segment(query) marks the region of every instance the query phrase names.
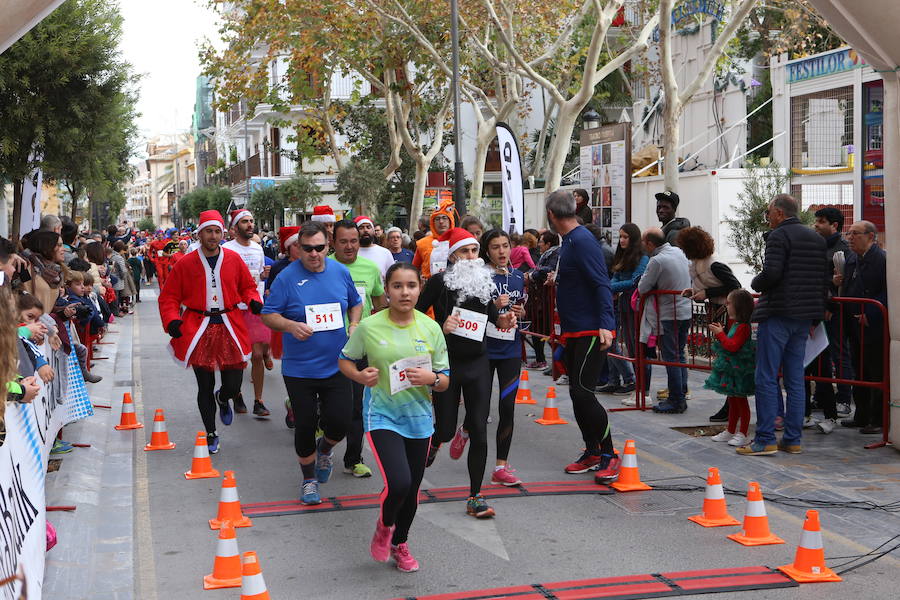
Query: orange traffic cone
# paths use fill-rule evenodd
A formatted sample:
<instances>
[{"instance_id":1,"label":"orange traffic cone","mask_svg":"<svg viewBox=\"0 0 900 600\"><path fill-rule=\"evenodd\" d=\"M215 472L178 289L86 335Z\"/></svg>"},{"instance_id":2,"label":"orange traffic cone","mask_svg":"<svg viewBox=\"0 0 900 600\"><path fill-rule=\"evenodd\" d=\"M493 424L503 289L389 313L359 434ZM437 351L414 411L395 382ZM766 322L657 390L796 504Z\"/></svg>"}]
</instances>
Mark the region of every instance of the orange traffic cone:
<instances>
[{"instance_id":1,"label":"orange traffic cone","mask_svg":"<svg viewBox=\"0 0 900 600\"><path fill-rule=\"evenodd\" d=\"M626 440L625 444L624 455L620 468L618 480L609 485L618 491L623 492L649 490L653 488L640 480L639 470L637 462L636 447L634 440Z\"/></svg>"},{"instance_id":2,"label":"orange traffic cone","mask_svg":"<svg viewBox=\"0 0 900 600\"><path fill-rule=\"evenodd\" d=\"M226 520L222 524L218 538L218 544L212 573L203 577L204 589L212 589L240 587L242 580L241 564L235 531L230 522Z\"/></svg>"},{"instance_id":3,"label":"orange traffic cone","mask_svg":"<svg viewBox=\"0 0 900 600\"><path fill-rule=\"evenodd\" d=\"M156 409L154 419L154 423L150 443L144 446L144 451L165 450L170 450L175 448L176 444L170 441L167 432L163 409Z\"/></svg>"},{"instance_id":4,"label":"orange traffic cone","mask_svg":"<svg viewBox=\"0 0 900 600\"><path fill-rule=\"evenodd\" d=\"M190 471L184 474L186 479L208 478L219 477L221 473L213 468L209 455L206 434L201 431L197 433L191 467Z\"/></svg>"},{"instance_id":5,"label":"orange traffic cone","mask_svg":"<svg viewBox=\"0 0 900 600\"><path fill-rule=\"evenodd\" d=\"M747 497L747 503L742 532L728 535L727 537L745 546L754 546L776 544L784 544L784 540L771 533L765 508L763 497L758 482L750 482Z\"/></svg>"},{"instance_id":6,"label":"orange traffic cone","mask_svg":"<svg viewBox=\"0 0 900 600\"><path fill-rule=\"evenodd\" d=\"M532 398L529 381L529 374L527 370L523 369L521 373L520 379L515 401L515 404L537 404L537 402Z\"/></svg>"},{"instance_id":7,"label":"orange traffic cone","mask_svg":"<svg viewBox=\"0 0 900 600\"><path fill-rule=\"evenodd\" d=\"M268 592L262 575L256 552L245 552L242 557L242 589L241 600L271 600Z\"/></svg>"},{"instance_id":8,"label":"orange traffic cone","mask_svg":"<svg viewBox=\"0 0 900 600\"><path fill-rule=\"evenodd\" d=\"M115 426L115 430L129 430L141 428L143 427L142 423L138 422L136 418L134 407L130 393L124 393L120 420L120 424Z\"/></svg>"},{"instance_id":9,"label":"orange traffic cone","mask_svg":"<svg viewBox=\"0 0 900 600\"><path fill-rule=\"evenodd\" d=\"M225 471L221 489L220 498L217 517L209 520L210 528L214 530L219 529L222 522L226 521L230 521L235 528L246 527L252 527L252 521L247 517L242 514L240 503L238 497L236 481L234 477L234 471Z\"/></svg>"},{"instance_id":10,"label":"orange traffic cone","mask_svg":"<svg viewBox=\"0 0 900 600\"><path fill-rule=\"evenodd\" d=\"M556 402L556 396L555 387L551 386L548 389L542 418L538 419L534 422L544 425L567 424L569 423L565 420L560 418Z\"/></svg>"},{"instance_id":11,"label":"orange traffic cone","mask_svg":"<svg viewBox=\"0 0 900 600\"><path fill-rule=\"evenodd\" d=\"M778 569L799 583L842 581L840 577L825 565L824 552L817 510L809 510L806 514L801 540L797 550L793 564L778 567Z\"/></svg>"},{"instance_id":12,"label":"orange traffic cone","mask_svg":"<svg viewBox=\"0 0 900 600\"><path fill-rule=\"evenodd\" d=\"M723 526L740 525L740 522L728 514L726 502L722 485L718 469L713 467L709 469L702 515L687 517L691 520L705 527L714 527Z\"/></svg>"}]
</instances>

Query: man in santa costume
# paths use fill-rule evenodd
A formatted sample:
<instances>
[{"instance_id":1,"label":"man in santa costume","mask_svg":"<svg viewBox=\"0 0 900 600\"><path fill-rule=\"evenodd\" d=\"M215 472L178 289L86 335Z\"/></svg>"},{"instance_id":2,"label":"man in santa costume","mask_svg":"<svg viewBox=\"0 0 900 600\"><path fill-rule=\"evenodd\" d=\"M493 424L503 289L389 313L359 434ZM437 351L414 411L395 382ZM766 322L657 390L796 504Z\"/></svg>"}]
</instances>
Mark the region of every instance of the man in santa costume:
<instances>
[{"instance_id":1,"label":"man in santa costume","mask_svg":"<svg viewBox=\"0 0 900 600\"><path fill-rule=\"evenodd\" d=\"M320 223L324 226L327 233L327 241L329 245L333 247L333 232L336 219L333 209L327 205L316 205L313 209L313 213L309 220Z\"/></svg>"},{"instance_id":2,"label":"man in santa costume","mask_svg":"<svg viewBox=\"0 0 900 600\"><path fill-rule=\"evenodd\" d=\"M209 210L201 212L198 230L201 247L177 262L160 294L158 302L163 328L171 335L170 350L179 364L193 368L198 384L197 402L207 433L209 452L216 453L220 446L215 424L216 404L218 404L223 425L231 425L233 412L228 402L240 393L243 370L251 353L251 346L244 320L235 314L240 303L247 305L253 313L259 314L263 305L255 283L246 265L238 254L220 246L224 233L224 223L218 211ZM221 389L215 393L215 371L220 372Z\"/></svg>"},{"instance_id":3,"label":"man in santa costume","mask_svg":"<svg viewBox=\"0 0 900 600\"><path fill-rule=\"evenodd\" d=\"M240 255L250 271L251 276L257 283L257 290L262 298L264 294L265 282L271 268L265 265L265 255L260 244L254 241L255 223L252 213L246 209L237 209L230 212L229 232L233 238L222 246ZM251 364L251 378L254 390L254 401L253 414L259 417L268 417L270 413L263 403L264 370L274 368L270 350L271 332L262 322L259 316L249 311L243 303L240 307L252 347ZM248 411L240 392L234 400L234 410L240 415Z\"/></svg>"}]
</instances>

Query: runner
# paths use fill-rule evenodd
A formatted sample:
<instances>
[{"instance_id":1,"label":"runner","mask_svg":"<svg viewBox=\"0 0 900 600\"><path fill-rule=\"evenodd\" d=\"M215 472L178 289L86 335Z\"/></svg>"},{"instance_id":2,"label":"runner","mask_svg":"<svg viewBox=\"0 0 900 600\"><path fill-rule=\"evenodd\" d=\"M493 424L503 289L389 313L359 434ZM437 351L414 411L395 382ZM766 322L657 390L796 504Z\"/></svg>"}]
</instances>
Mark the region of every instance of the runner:
<instances>
[{"instance_id":1,"label":"runner","mask_svg":"<svg viewBox=\"0 0 900 600\"><path fill-rule=\"evenodd\" d=\"M487 350L491 372L491 380L497 374L499 398L499 420L496 436L496 464L491 479L491 483L514 486L522 483L507 462L513 433L515 403L522 364L522 339L518 329L503 330L487 325ZM494 289L492 297L501 314L512 311L518 319L524 318L524 306L526 299L524 274L509 264L511 246L508 234L500 229L493 229L484 234L481 240L481 258L492 268Z\"/></svg>"},{"instance_id":2,"label":"runner","mask_svg":"<svg viewBox=\"0 0 900 600\"><path fill-rule=\"evenodd\" d=\"M429 452L428 464L432 463L441 444L452 439L457 428L457 417L461 392L465 403L466 415L463 426L471 442L467 458L470 481L470 496L467 501L467 514L480 518L490 518L496 513L486 503L480 492L487 458L487 419L490 408L491 372L486 351L485 331L488 322L502 329L515 327L515 317L512 311L501 316L491 297L494 288L490 272L478 256L479 242L466 231L455 227L442 237L448 244L450 266L448 270L432 276L425 285L416 307L421 312L433 307L436 320L446 336L451 368L450 386L446 392L434 394L436 437Z\"/></svg>"},{"instance_id":3,"label":"runner","mask_svg":"<svg viewBox=\"0 0 900 600\"><path fill-rule=\"evenodd\" d=\"M270 287L280 272L292 262L299 259L301 251L299 245L299 226L284 226L278 230L280 252L283 257L274 263L265 282L265 293L268 297ZM270 346L273 358L281 359L283 348L283 333L276 331L271 331ZM295 427L293 412L289 398L285 397L284 403L286 411L285 418L285 426L290 429Z\"/></svg>"},{"instance_id":4,"label":"runner","mask_svg":"<svg viewBox=\"0 0 900 600\"><path fill-rule=\"evenodd\" d=\"M605 263L599 243L585 227L578 224L575 198L570 191L558 190L547 197L546 210L551 228L563 236L556 279L558 292L556 296L561 332L565 345L563 361L570 378L569 390L576 419L585 443L585 450L577 460L564 468L567 473L583 473L596 470L595 480L599 485L617 480L620 460L613 447L607 412L597 400L594 390L604 359L604 354L611 344L615 324L610 285Z\"/></svg>"},{"instance_id":5,"label":"runner","mask_svg":"<svg viewBox=\"0 0 900 600\"><path fill-rule=\"evenodd\" d=\"M412 264L421 270L423 278L427 280L431 276L444 270L447 264L448 248L446 243L438 240L454 227L454 218L455 206L452 200L444 200L432 213L429 220L431 233L419 240L416 244L416 249Z\"/></svg>"},{"instance_id":6,"label":"runner","mask_svg":"<svg viewBox=\"0 0 900 600\"><path fill-rule=\"evenodd\" d=\"M231 210L229 232L233 237L222 246L238 253L244 261L256 283L261 298L265 296L265 282L271 269L265 265L265 256L261 246L253 240L255 225L254 218L248 209ZM270 370L274 367L270 351L271 331L262 322L259 316L246 309L243 305L239 305L252 345L251 368L251 379L254 390L254 401L253 414L259 417L268 417L270 413L262 401L264 384L265 370ZM245 414L247 409L241 392L233 399L235 412Z\"/></svg>"},{"instance_id":7,"label":"runner","mask_svg":"<svg viewBox=\"0 0 900 600\"><path fill-rule=\"evenodd\" d=\"M360 235L356 224L348 219L335 223L334 236L334 258L349 270L357 291L363 300L362 319L385 306L381 271L375 263L359 255L360 249ZM347 443L344 458L344 473L351 474L357 477L370 477L373 471L363 462L362 453L364 428L362 412L363 394L363 385L353 381L353 414L351 426L347 434ZM368 366L362 358L356 365L358 369L363 370Z\"/></svg>"},{"instance_id":8,"label":"runner","mask_svg":"<svg viewBox=\"0 0 900 600\"><path fill-rule=\"evenodd\" d=\"M350 380L337 370L338 354L347 341L347 329L352 333L358 325L363 305L349 272L342 264L325 259L328 248L324 226L316 221L302 224L298 235L301 252L300 259L287 266L273 283L263 311L263 322L273 330L285 332L282 372L295 419L295 448L302 471L301 500L304 504L320 504L319 484L327 482L332 472L333 447L345 437L352 419L352 388ZM324 434L317 442L316 433L319 412L324 426ZM349 323L346 331L344 325L345 314Z\"/></svg>"},{"instance_id":9,"label":"runner","mask_svg":"<svg viewBox=\"0 0 900 600\"><path fill-rule=\"evenodd\" d=\"M424 472L430 437L434 433L432 408L428 388L436 392L445 391L449 386L447 347L440 328L436 323L415 309L421 287L418 270L407 263L397 263L388 270L386 280L390 308L363 320L342 351L339 363L340 371L365 389L364 398L365 430L381 471L384 482L381 511L370 547L371 556L380 563L392 556L401 572L417 571L420 564L411 556L407 543L408 533L417 509L419 488ZM367 360L370 366L360 371L356 365Z\"/></svg>"},{"instance_id":10,"label":"runner","mask_svg":"<svg viewBox=\"0 0 900 600\"><path fill-rule=\"evenodd\" d=\"M244 319L228 317L240 302L248 305L251 311L258 314L263 307L255 283L241 257L229 249L220 247L225 224L217 210L201 212L199 230L201 249L190 253L176 264L160 293L158 303L163 326L172 338L170 345L176 362L193 368L198 383L197 402L206 431L209 451L215 454L219 449L219 440L215 425L216 404L214 392L216 371L220 372L221 394L226 400L219 404L221 422L226 426L232 424L233 412L226 399L235 398L241 389L243 370L252 350Z\"/></svg>"},{"instance_id":11,"label":"runner","mask_svg":"<svg viewBox=\"0 0 900 600\"><path fill-rule=\"evenodd\" d=\"M313 207L313 213L311 217L311 221L321 223L324 227L326 231L327 243L331 246L333 242L333 236L334 224L336 220L333 210L329 205L318 205Z\"/></svg>"},{"instance_id":12,"label":"runner","mask_svg":"<svg viewBox=\"0 0 900 600\"><path fill-rule=\"evenodd\" d=\"M370 217L360 215L356 217L353 222L358 226L359 236L359 254L360 256L373 262L379 267L382 278L386 275L387 270L395 261L391 252L387 249L375 243L374 224Z\"/></svg>"}]
</instances>

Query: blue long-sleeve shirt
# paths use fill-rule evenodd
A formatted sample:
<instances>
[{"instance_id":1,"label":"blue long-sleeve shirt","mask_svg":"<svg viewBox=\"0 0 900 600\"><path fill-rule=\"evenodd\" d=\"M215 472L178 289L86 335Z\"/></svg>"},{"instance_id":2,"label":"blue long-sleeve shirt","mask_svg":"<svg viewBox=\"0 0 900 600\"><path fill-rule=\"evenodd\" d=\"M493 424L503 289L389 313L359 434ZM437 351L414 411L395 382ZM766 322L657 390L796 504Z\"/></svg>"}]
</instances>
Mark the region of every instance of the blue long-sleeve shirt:
<instances>
[{"instance_id":1,"label":"blue long-sleeve shirt","mask_svg":"<svg viewBox=\"0 0 900 600\"><path fill-rule=\"evenodd\" d=\"M583 226L578 226L563 237L559 258L559 266L556 279L557 291L557 307L559 314L562 337L578 337L596 335L599 329L614 331L616 327L610 283L602 250L595 237Z\"/></svg>"},{"instance_id":2,"label":"blue long-sleeve shirt","mask_svg":"<svg viewBox=\"0 0 900 600\"><path fill-rule=\"evenodd\" d=\"M611 280L611 290L613 294L624 292L637 287L639 279L643 274L649 261L649 256L643 254L636 268L632 271L623 271L615 272Z\"/></svg>"}]
</instances>

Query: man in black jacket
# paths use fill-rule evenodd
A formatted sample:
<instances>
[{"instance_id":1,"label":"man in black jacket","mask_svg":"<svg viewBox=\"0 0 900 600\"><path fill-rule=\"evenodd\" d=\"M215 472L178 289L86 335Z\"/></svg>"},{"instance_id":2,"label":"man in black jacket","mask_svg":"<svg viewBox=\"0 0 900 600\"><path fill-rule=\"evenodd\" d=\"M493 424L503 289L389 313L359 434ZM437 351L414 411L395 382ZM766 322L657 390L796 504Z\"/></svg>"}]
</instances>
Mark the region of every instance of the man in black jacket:
<instances>
[{"instance_id":1,"label":"man in black jacket","mask_svg":"<svg viewBox=\"0 0 900 600\"><path fill-rule=\"evenodd\" d=\"M750 286L762 294L753 315L753 321L759 323L757 339L756 390L757 425L755 439L750 445L738 448L737 453L744 455L767 455L776 453L778 449L791 453L800 453L805 400L803 379L805 346L812 325L824 318L825 300L825 243L822 237L798 220L799 202L788 194L779 194L770 202L766 214L771 231L767 239L763 269L753 280ZM784 433L781 443L777 445L774 431L775 421L782 399L778 381L780 369L787 394L784 422Z\"/></svg>"},{"instance_id":2,"label":"man in black jacket","mask_svg":"<svg viewBox=\"0 0 900 600\"><path fill-rule=\"evenodd\" d=\"M655 198L657 202L656 209L656 213L661 224L661 228L667 242L673 246L677 246L677 236L681 230L691 226L690 222L687 218L675 216L680 202L680 198L677 193L670 191L660 192L655 194Z\"/></svg>"},{"instance_id":3,"label":"man in black jacket","mask_svg":"<svg viewBox=\"0 0 900 600\"><path fill-rule=\"evenodd\" d=\"M845 266L843 276L835 276L835 285L842 285L842 296L853 298L869 298L887 306L886 263L886 252L876 244L877 228L870 221L858 221L851 226L847 233L851 251ZM847 333L854 366L858 378L864 381L878 382L882 380L884 373L884 321L881 309L871 303L845 304L843 317L844 329ZM862 434L880 434L883 420L883 399L881 391L870 387L854 386L853 392L856 410L853 418L842 422L844 426L859 427Z\"/></svg>"}]
</instances>

